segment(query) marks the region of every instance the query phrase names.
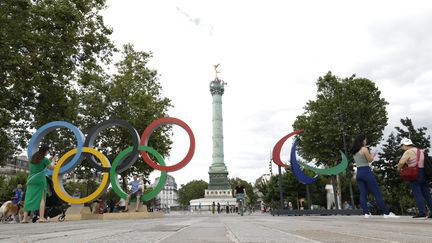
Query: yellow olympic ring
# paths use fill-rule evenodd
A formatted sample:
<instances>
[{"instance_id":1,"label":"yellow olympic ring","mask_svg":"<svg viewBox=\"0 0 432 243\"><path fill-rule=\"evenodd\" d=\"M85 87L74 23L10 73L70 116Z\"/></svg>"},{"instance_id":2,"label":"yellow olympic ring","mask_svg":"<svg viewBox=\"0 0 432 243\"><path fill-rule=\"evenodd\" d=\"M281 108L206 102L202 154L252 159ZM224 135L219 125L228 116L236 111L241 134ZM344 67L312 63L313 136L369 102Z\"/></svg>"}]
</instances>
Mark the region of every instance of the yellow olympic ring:
<instances>
[{"instance_id":1,"label":"yellow olympic ring","mask_svg":"<svg viewBox=\"0 0 432 243\"><path fill-rule=\"evenodd\" d=\"M66 202L73 204L83 204L87 202L91 201L97 198L104 190L108 186L109 178L109 172L104 173L102 179L101 183L95 192L83 198L74 198L69 195L65 190L62 183L60 177L60 182L58 177L59 171L62 165L68 158L77 153L77 148L76 148L69 151L60 158L53 171L52 177L54 190L60 199ZM101 162L103 167L109 168L110 164L107 158L103 154L96 150L92 148L87 147L83 147L82 152L93 154Z\"/></svg>"}]
</instances>

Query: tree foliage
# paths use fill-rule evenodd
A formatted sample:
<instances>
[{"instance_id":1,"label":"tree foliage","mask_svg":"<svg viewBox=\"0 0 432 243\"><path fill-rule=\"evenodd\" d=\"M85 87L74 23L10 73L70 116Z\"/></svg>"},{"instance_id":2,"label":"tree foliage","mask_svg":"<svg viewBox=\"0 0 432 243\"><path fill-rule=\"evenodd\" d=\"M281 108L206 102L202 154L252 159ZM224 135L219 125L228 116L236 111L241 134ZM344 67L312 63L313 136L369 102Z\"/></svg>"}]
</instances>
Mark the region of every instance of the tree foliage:
<instances>
[{"instance_id":1,"label":"tree foliage","mask_svg":"<svg viewBox=\"0 0 432 243\"><path fill-rule=\"evenodd\" d=\"M118 51L110 39L112 31L105 23L100 13L106 6L106 0L61 0L57 1L45 0L5 0L0 2L0 79L0 153L0 164L9 157L26 149L31 132L48 122L62 120L72 123L81 129L85 134L96 124L111 118L125 119L141 133L148 124L158 118L167 116L167 111L171 104L170 99L162 97L162 88L158 80L157 71L147 67L152 55L146 52L136 51L132 45L124 45L122 52L122 58L115 64L116 72L107 71L112 61L112 55ZM124 129L116 127L103 130L94 145L112 161L119 152L132 144L130 136ZM51 145L57 155L62 155L77 145L72 131L62 128L49 133L42 141ZM154 131L148 143L164 156L168 155L171 144L170 126L164 126ZM124 179L130 173L138 172L147 177L151 169L143 163L135 163L132 169L122 174ZM96 172L88 167L88 163L84 161L83 166L75 171L82 177L88 178Z\"/></svg>"},{"instance_id":2,"label":"tree foliage","mask_svg":"<svg viewBox=\"0 0 432 243\"><path fill-rule=\"evenodd\" d=\"M320 163L327 166L333 166L339 162L339 154L338 150L344 150L344 146L342 136L342 130L344 130L348 147L351 139L361 132L366 134L369 144L375 145L379 142L381 138L388 119L386 109L387 102L381 97L381 93L372 80L364 78L358 78L354 75L350 77L342 79L337 77L330 72L327 74L317 80L317 96L316 100L309 100L304 108L304 113L298 116L293 125L294 129L304 129L304 132L299 135L301 139L298 148L300 155L308 161L315 159Z\"/></svg>"},{"instance_id":3,"label":"tree foliage","mask_svg":"<svg viewBox=\"0 0 432 243\"><path fill-rule=\"evenodd\" d=\"M105 6L105 0L78 0L70 1L66 0L58 1L42 0L38 1L28 0L5 0L0 2L0 67L0 123L1 161L16 152L15 148L24 148L29 137L29 130L53 120L63 120L75 122L77 117L78 98L75 87L81 76L99 66L99 63L108 63L112 54L114 47L109 38L112 31L105 25L102 17L99 13ZM49 136L52 140L58 136L54 134Z\"/></svg>"},{"instance_id":4,"label":"tree foliage","mask_svg":"<svg viewBox=\"0 0 432 243\"><path fill-rule=\"evenodd\" d=\"M307 200L306 185L299 182L291 172L282 172L282 179L283 201L292 202L293 206L297 209L297 204L300 199L304 199L307 206ZM280 208L280 175L274 175L268 180L256 181L255 186L263 195L263 199L264 203L272 208ZM319 205L323 206L326 205L326 198L325 185L328 178L324 176L320 176L317 182L310 184L309 187L311 198L311 203L314 205ZM310 171L303 171L308 176L314 176L314 173Z\"/></svg>"},{"instance_id":5,"label":"tree foliage","mask_svg":"<svg viewBox=\"0 0 432 243\"><path fill-rule=\"evenodd\" d=\"M80 113L82 116L82 123L86 125L87 130L101 121L101 119L108 119L113 118L122 119L128 122L137 129L138 133L142 134L147 126L153 121L159 118L168 116L167 111L171 105L171 101L167 98L162 97L162 88L158 80L157 70L148 69L147 64L151 57L151 53L136 51L132 45L129 44L124 46L122 52L123 56L121 60L115 64L118 72L112 76L108 82L104 82L97 78L83 88L83 99L81 100ZM97 137L98 141L97 149L101 151L112 161L124 149L133 144L131 136L125 129L114 127L102 131ZM167 156L171 147L170 133L170 126L162 126L153 132L149 141L149 145L155 149L163 156ZM142 173L146 178L152 170L146 163L135 163L132 168L121 174L123 178L134 173Z\"/></svg>"},{"instance_id":6,"label":"tree foliage","mask_svg":"<svg viewBox=\"0 0 432 243\"><path fill-rule=\"evenodd\" d=\"M235 188L238 184L239 183L245 187L246 194L247 196L246 203L253 205L257 202L257 196L254 191L253 188L252 184L244 180L237 177L235 178L228 179L232 190L235 194Z\"/></svg>"},{"instance_id":7,"label":"tree foliage","mask_svg":"<svg viewBox=\"0 0 432 243\"><path fill-rule=\"evenodd\" d=\"M16 189L18 184L25 186L26 182L27 174L22 172L19 172L15 175L11 176L8 178L4 177L0 177L0 203L3 203L9 200L11 200L11 197L15 194L12 192Z\"/></svg>"},{"instance_id":8,"label":"tree foliage","mask_svg":"<svg viewBox=\"0 0 432 243\"><path fill-rule=\"evenodd\" d=\"M339 78L329 72L317 80L317 93L316 100L311 100L306 103L303 114L298 116L293 125L294 130L304 129L304 132L299 134L300 140L298 148L299 155L308 161L317 160L316 164L328 167L335 166L340 160L339 150L346 152L353 138L360 133L364 133L368 137L368 144L375 145L379 143L388 120L386 108L387 102L381 97L381 93L373 81L365 78L359 78L354 75L347 78ZM350 158L349 166L346 174L342 174L338 175L337 185L338 193L342 189L340 176L348 176L348 183L352 182L352 176L353 167L352 158Z\"/></svg>"},{"instance_id":9,"label":"tree foliage","mask_svg":"<svg viewBox=\"0 0 432 243\"><path fill-rule=\"evenodd\" d=\"M178 203L183 206L189 205L190 200L195 199L203 198L204 196L205 191L208 187L208 183L202 180L194 180L190 182L189 181L186 185L182 185L180 189L178 191Z\"/></svg>"}]
</instances>

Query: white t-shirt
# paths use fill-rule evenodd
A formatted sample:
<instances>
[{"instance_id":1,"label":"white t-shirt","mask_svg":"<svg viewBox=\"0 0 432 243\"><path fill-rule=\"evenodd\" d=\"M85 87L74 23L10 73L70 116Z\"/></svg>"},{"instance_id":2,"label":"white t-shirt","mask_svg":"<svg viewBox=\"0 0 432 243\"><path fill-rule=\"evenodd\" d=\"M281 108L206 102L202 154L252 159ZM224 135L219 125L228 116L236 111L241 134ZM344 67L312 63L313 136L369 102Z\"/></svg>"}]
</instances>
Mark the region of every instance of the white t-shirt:
<instances>
[{"instance_id":1,"label":"white t-shirt","mask_svg":"<svg viewBox=\"0 0 432 243\"><path fill-rule=\"evenodd\" d=\"M333 194L334 193L333 189L333 185L329 184L326 184L325 188L327 193Z\"/></svg>"},{"instance_id":2,"label":"white t-shirt","mask_svg":"<svg viewBox=\"0 0 432 243\"><path fill-rule=\"evenodd\" d=\"M124 199L122 197L119 201L119 206L122 207L126 205L126 203Z\"/></svg>"},{"instance_id":3,"label":"white t-shirt","mask_svg":"<svg viewBox=\"0 0 432 243\"><path fill-rule=\"evenodd\" d=\"M142 194L144 191L144 182L142 179L139 181L138 190L141 190Z\"/></svg>"}]
</instances>

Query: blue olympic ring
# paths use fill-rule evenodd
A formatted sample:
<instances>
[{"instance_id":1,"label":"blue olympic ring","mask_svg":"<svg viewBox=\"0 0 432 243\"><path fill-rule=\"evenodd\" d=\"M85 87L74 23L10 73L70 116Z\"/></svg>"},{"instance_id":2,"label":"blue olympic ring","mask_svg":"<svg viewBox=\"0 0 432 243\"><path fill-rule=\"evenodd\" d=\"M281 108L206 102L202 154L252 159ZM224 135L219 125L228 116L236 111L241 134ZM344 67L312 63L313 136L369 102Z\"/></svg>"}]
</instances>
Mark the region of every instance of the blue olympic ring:
<instances>
[{"instance_id":1,"label":"blue olympic ring","mask_svg":"<svg viewBox=\"0 0 432 243\"><path fill-rule=\"evenodd\" d=\"M77 152L71 160L62 167L60 169L60 173L64 173L71 169L74 164L80 159L85 138L82 132L75 126L70 123L63 121L55 121L46 124L39 128L32 136L28 146L27 155L29 159L38 151L33 149L38 148L43 137L52 131L58 128L66 128L71 129L77 139ZM45 169L45 173L49 175L53 175L53 170Z\"/></svg>"}]
</instances>

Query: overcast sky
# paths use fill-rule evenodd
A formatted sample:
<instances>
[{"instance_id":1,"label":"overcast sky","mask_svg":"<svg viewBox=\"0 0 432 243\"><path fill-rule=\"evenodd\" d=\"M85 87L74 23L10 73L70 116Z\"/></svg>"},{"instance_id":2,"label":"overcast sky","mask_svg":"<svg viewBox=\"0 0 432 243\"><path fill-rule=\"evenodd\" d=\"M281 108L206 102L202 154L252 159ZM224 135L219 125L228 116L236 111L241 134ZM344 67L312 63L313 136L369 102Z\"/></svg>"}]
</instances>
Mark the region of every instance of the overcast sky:
<instances>
[{"instance_id":1,"label":"overcast sky","mask_svg":"<svg viewBox=\"0 0 432 243\"><path fill-rule=\"evenodd\" d=\"M184 121L193 129L197 144L194 159L180 171L171 173L180 186L194 179L209 180L208 171L212 161L212 100L209 90L209 82L214 79L213 64L220 63L220 78L228 83L223 96L224 142L225 163L229 171L229 177L239 177L251 182L268 171L271 147L283 136L292 131L292 125L296 117L301 114L307 101L316 98L316 79L329 71L342 78L355 74L375 81L384 98L391 104L387 107L389 123L385 131L386 135L406 116L412 119L415 126L425 126L432 131L432 1L422 1L250 1L225 0L211 1L182 1L108 0L108 7L103 13L107 25L114 29L112 39L118 47L127 43L133 43L137 50L150 52L154 55L149 65L159 72L164 96L170 98L175 106L168 114ZM174 142L171 155L167 160L168 165L176 163L186 154L188 142L187 134L179 128L174 128ZM283 158L288 159L289 144L284 147ZM153 172L151 178L157 177L159 172Z\"/></svg>"}]
</instances>

